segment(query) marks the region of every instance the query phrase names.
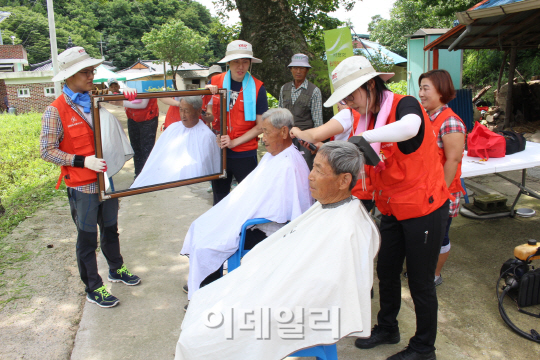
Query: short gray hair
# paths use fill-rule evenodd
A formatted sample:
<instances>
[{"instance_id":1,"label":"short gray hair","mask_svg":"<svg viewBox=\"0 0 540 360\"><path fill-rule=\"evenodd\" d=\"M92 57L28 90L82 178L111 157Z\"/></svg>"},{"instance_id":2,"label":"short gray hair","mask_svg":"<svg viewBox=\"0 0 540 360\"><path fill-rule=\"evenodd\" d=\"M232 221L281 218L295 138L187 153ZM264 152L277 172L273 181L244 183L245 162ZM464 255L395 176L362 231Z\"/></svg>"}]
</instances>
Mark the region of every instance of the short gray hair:
<instances>
[{"instance_id":1,"label":"short gray hair","mask_svg":"<svg viewBox=\"0 0 540 360\"><path fill-rule=\"evenodd\" d=\"M180 100L181 102L182 100L186 101L186 103L190 104L196 110L201 110L202 108L202 104L203 104L201 96L188 96L184 97L181 97Z\"/></svg>"},{"instance_id":2,"label":"short gray hair","mask_svg":"<svg viewBox=\"0 0 540 360\"><path fill-rule=\"evenodd\" d=\"M272 108L262 114L262 120L270 119L269 120L276 129L280 129L284 126L288 127L289 131L294 126L294 122L292 113L288 109L282 108Z\"/></svg>"},{"instance_id":3,"label":"short gray hair","mask_svg":"<svg viewBox=\"0 0 540 360\"><path fill-rule=\"evenodd\" d=\"M326 158L335 175L338 175L344 173L350 173L352 176L352 180L349 189L350 191L354 187L358 179L358 176L364 165L363 156L357 147L351 143L344 141L332 141L327 143L326 143L318 150L318 154Z\"/></svg>"}]
</instances>

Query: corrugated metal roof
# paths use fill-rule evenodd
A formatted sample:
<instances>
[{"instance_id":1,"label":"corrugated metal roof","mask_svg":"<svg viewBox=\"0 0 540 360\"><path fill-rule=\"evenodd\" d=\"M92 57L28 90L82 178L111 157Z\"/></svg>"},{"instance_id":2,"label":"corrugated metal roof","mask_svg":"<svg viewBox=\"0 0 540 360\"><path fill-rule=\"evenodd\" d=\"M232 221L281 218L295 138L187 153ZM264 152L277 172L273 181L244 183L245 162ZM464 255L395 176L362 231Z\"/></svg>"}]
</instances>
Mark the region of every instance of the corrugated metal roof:
<instances>
[{"instance_id":1,"label":"corrugated metal roof","mask_svg":"<svg viewBox=\"0 0 540 360\"><path fill-rule=\"evenodd\" d=\"M499 6L507 5L513 3L519 2L524 0L485 0L477 4L470 9L469 10L485 9L488 8Z\"/></svg>"},{"instance_id":2,"label":"corrugated metal roof","mask_svg":"<svg viewBox=\"0 0 540 360\"><path fill-rule=\"evenodd\" d=\"M407 59L402 57L399 55L390 51L378 43L363 39L360 41L368 48L369 52L363 48L359 48L355 49L363 53L368 59L376 53L380 51L381 55L386 58L392 60L387 63L391 62L396 65L407 62Z\"/></svg>"}]
</instances>

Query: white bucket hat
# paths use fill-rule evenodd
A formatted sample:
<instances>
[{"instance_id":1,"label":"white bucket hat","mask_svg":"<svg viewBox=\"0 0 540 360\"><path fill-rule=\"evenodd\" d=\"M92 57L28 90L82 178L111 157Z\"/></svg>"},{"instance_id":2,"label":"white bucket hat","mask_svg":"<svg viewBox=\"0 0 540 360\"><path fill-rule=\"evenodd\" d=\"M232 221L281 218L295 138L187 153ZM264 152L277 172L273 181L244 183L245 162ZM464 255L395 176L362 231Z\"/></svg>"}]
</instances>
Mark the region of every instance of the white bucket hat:
<instances>
[{"instance_id":1,"label":"white bucket hat","mask_svg":"<svg viewBox=\"0 0 540 360\"><path fill-rule=\"evenodd\" d=\"M381 73L376 71L365 57L361 56L352 56L342 61L332 72L331 81L334 87L334 92L324 104L325 107L331 107L349 95L365 83L376 76L380 76L383 81L386 81L395 75L394 73Z\"/></svg>"},{"instance_id":2,"label":"white bucket hat","mask_svg":"<svg viewBox=\"0 0 540 360\"><path fill-rule=\"evenodd\" d=\"M248 58L252 60L252 63L263 63L260 59L253 57L252 45L245 41L239 40L235 40L228 44L226 51L225 57L218 62L221 63L227 63L235 59Z\"/></svg>"},{"instance_id":3,"label":"white bucket hat","mask_svg":"<svg viewBox=\"0 0 540 360\"><path fill-rule=\"evenodd\" d=\"M220 65L214 65L209 68L209 72L208 76L209 76L216 73L222 73L223 71Z\"/></svg>"},{"instance_id":4,"label":"white bucket hat","mask_svg":"<svg viewBox=\"0 0 540 360\"><path fill-rule=\"evenodd\" d=\"M300 53L292 56L291 61L291 63L287 66L290 67L302 67L311 68L311 67L308 60L309 60L308 56Z\"/></svg>"},{"instance_id":5,"label":"white bucket hat","mask_svg":"<svg viewBox=\"0 0 540 360\"><path fill-rule=\"evenodd\" d=\"M66 50L59 55L58 56L59 70L60 70L58 74L52 78L52 82L62 81L72 76L76 73L83 69L91 66L95 67L104 62L104 59L95 59L90 57L82 47L73 47Z\"/></svg>"}]
</instances>

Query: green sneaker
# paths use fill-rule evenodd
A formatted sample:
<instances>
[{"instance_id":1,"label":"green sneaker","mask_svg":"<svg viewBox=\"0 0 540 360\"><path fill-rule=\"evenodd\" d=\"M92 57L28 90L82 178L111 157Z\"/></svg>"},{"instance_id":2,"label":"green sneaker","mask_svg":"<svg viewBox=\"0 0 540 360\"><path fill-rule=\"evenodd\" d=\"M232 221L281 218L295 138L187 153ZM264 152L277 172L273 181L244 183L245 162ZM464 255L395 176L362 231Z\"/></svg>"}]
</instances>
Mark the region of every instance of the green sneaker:
<instances>
[{"instance_id":1,"label":"green sneaker","mask_svg":"<svg viewBox=\"0 0 540 360\"><path fill-rule=\"evenodd\" d=\"M121 265L123 266L119 269L113 272L114 271L109 270L108 280L112 282L122 282L127 285L131 286L138 285L141 281L141 279L137 276L129 272L125 265Z\"/></svg>"},{"instance_id":2,"label":"green sneaker","mask_svg":"<svg viewBox=\"0 0 540 360\"><path fill-rule=\"evenodd\" d=\"M97 304L99 306L104 308L108 308L113 307L119 304L119 299L115 297L107 291L107 287L103 285L103 286L87 294L87 301L93 303Z\"/></svg>"}]
</instances>

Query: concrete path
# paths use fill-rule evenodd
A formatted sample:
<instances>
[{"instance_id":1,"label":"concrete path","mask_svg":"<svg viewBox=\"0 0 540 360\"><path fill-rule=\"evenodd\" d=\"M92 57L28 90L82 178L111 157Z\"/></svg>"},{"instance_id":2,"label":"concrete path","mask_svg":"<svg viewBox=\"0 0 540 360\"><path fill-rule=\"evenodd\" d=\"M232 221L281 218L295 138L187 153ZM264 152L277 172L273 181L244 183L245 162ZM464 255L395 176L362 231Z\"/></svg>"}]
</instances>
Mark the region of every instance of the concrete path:
<instances>
[{"instance_id":1,"label":"concrete path","mask_svg":"<svg viewBox=\"0 0 540 360\"><path fill-rule=\"evenodd\" d=\"M206 192L208 184L202 183L185 187L129 197L122 199L119 216L122 250L126 264L135 273L142 277L142 284L134 287L107 283L111 290L121 301L120 305L111 309L105 309L86 303L72 355L73 360L138 359L173 359L187 297L180 288L187 282L188 259L178 255L186 232L191 222L211 206L211 195ZM513 248L531 238L540 239L540 216L529 218L507 218L486 221L472 220L459 216L451 227L452 248L450 258L443 272L444 283L437 288L439 299L439 333L436 344L438 359L511 359L540 358L540 348L537 344L521 338L509 330L499 316L495 294L495 285L502 263L513 256ZM402 340L399 344L361 351L354 347L354 339L343 339L338 344L339 359L343 360L354 359L384 359L406 346L415 329L413 306L405 279L403 280L402 308L399 317ZM483 176L472 179L480 188L487 187L514 197L517 189L495 176ZM508 301L508 313L523 328L540 330L540 324L537 319L518 314ZM533 208L540 214L540 201L523 196L519 205ZM106 262L100 254L99 261L102 277L106 279ZM530 176L528 185L540 191L540 181ZM377 294L373 304L373 322L378 308ZM520 176L520 172L506 173L517 180Z\"/></svg>"}]
</instances>

